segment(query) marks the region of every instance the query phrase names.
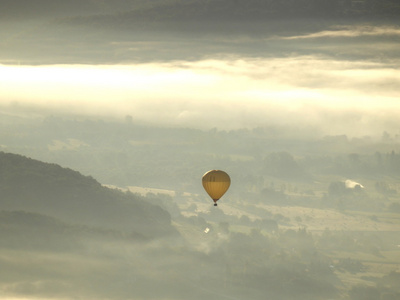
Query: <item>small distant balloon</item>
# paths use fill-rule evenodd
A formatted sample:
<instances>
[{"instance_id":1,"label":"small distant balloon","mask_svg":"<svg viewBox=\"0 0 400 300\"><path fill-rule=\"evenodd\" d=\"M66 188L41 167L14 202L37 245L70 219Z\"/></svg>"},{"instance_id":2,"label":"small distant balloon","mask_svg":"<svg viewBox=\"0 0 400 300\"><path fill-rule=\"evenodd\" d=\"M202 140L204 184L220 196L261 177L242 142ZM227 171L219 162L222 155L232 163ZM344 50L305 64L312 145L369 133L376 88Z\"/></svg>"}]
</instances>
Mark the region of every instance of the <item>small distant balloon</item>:
<instances>
[{"instance_id":1,"label":"small distant balloon","mask_svg":"<svg viewBox=\"0 0 400 300\"><path fill-rule=\"evenodd\" d=\"M202 179L202 183L205 190L214 202L214 206L217 206L217 202L226 192L230 186L231 181L229 175L225 172L221 170L210 170L203 175Z\"/></svg>"}]
</instances>

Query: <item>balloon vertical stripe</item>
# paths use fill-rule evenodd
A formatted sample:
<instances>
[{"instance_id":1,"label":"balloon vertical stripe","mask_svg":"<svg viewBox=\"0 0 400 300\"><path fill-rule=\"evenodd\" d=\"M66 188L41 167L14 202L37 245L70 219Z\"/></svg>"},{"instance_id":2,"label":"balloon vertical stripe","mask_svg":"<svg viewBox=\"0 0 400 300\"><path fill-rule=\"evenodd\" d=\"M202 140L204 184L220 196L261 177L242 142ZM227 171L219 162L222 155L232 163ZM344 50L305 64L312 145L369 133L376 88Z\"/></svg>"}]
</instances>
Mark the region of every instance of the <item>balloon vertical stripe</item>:
<instances>
[{"instance_id":1,"label":"balloon vertical stripe","mask_svg":"<svg viewBox=\"0 0 400 300\"><path fill-rule=\"evenodd\" d=\"M202 178L202 183L204 188L208 194L213 200L215 204L214 204L216 207L216 202L223 196L228 189L231 181L229 176L226 172L219 170L212 170L205 173Z\"/></svg>"}]
</instances>

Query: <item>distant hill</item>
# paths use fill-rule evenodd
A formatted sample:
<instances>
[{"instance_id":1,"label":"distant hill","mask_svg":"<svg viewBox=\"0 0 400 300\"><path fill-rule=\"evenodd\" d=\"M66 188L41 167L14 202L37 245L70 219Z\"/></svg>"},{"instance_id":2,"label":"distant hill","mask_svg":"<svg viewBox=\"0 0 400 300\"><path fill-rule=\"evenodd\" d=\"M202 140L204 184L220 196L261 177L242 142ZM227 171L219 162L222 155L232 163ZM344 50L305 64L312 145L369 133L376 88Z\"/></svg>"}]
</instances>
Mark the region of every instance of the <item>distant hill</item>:
<instances>
[{"instance_id":1,"label":"distant hill","mask_svg":"<svg viewBox=\"0 0 400 300\"><path fill-rule=\"evenodd\" d=\"M335 25L368 23L398 25L400 10L400 3L396 0L222 0L84 0L80 1L46 0L31 1L23 0L0 0L0 20L1 60L9 63L30 64L61 64L80 63L89 64L130 63L138 61L201 59L215 55L233 54L256 55L269 55L276 51L281 55L292 55L294 47L301 53L308 52L309 47L296 40L295 47L292 40L286 41L280 40L268 45L269 50L265 52L263 38L268 37L303 35L325 30ZM318 47L319 52L337 55L337 51L330 47ZM250 36L252 42L239 42L231 37ZM139 43L133 46L129 43Z\"/></svg>"},{"instance_id":2,"label":"distant hill","mask_svg":"<svg viewBox=\"0 0 400 300\"><path fill-rule=\"evenodd\" d=\"M0 209L10 211L23 211L46 215L60 219L64 222L113 230L117 230L138 235L149 238L160 237L177 233L171 224L171 219L169 213L159 207L146 202L139 196L104 187L92 177L84 176L74 170L63 168L59 165L45 163L15 154L0 152Z\"/></svg>"},{"instance_id":3,"label":"distant hill","mask_svg":"<svg viewBox=\"0 0 400 300\"><path fill-rule=\"evenodd\" d=\"M400 3L396 0L361 0L357 1L347 0L300 0L296 1L286 0L215 0L211 1L199 0L186 1L172 0L161 2L155 1L148 5L136 3L124 9L110 10L95 14L80 14L56 20L62 24L77 25L83 25L119 32L124 29L139 31L144 30L170 30L178 32L184 31L195 32L199 31L208 32L240 32L244 30L247 34L251 34L258 30L271 30L270 26L262 26L262 24L269 24L280 21L283 28L297 27L300 21L307 23L347 21L352 22L359 21L366 22L397 21L400 14Z\"/></svg>"},{"instance_id":4,"label":"distant hill","mask_svg":"<svg viewBox=\"0 0 400 300\"><path fill-rule=\"evenodd\" d=\"M268 18L278 18L341 17L377 17L381 18L392 17L397 18L400 12L400 3L396 0L299 0L295 1L289 0L169 0L154 0L150 1L142 0L40 0L33 1L24 0L2 0L1 5L0 16L10 19L17 18L23 19L30 18L54 18L72 16L105 15L113 15L122 22L128 14L134 21L145 22L164 21L168 20L189 22L194 20L201 21L244 21L264 20Z\"/></svg>"},{"instance_id":5,"label":"distant hill","mask_svg":"<svg viewBox=\"0 0 400 300\"><path fill-rule=\"evenodd\" d=\"M106 14L110 14L118 12L133 10L163 5L171 1L155 0L150 1L146 0L67 0L37 0L33 1L27 0L2 0L0 3L0 16L6 19L19 19L54 18L78 15L81 16L85 15ZM174 0L171 2L178 2Z\"/></svg>"},{"instance_id":6,"label":"distant hill","mask_svg":"<svg viewBox=\"0 0 400 300\"><path fill-rule=\"evenodd\" d=\"M400 11L400 3L396 0L299 0L295 1L289 0L215 0L211 1L197 0L191 1L170 1L163 5L155 5L134 10L126 14L131 14L135 19L151 21L167 20L174 21L228 21L232 22L243 21L267 21L270 19L279 19L283 17L288 19L295 18L321 18L366 17L370 18L377 17L397 17Z\"/></svg>"}]
</instances>

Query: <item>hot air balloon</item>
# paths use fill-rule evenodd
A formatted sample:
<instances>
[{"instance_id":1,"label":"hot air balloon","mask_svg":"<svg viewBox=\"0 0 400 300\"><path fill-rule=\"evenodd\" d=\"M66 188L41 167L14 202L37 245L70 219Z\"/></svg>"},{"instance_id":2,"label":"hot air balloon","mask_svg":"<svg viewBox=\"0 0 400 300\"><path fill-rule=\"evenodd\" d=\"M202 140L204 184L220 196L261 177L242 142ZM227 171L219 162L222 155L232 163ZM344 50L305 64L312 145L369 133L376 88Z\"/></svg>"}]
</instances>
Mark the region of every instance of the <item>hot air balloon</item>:
<instances>
[{"instance_id":1,"label":"hot air balloon","mask_svg":"<svg viewBox=\"0 0 400 300\"><path fill-rule=\"evenodd\" d=\"M230 185L230 179L229 175L225 172L220 170L210 170L203 175L202 179L202 183L204 188L208 194L213 200L214 202L214 206L217 206L217 202L225 193L228 189Z\"/></svg>"}]
</instances>

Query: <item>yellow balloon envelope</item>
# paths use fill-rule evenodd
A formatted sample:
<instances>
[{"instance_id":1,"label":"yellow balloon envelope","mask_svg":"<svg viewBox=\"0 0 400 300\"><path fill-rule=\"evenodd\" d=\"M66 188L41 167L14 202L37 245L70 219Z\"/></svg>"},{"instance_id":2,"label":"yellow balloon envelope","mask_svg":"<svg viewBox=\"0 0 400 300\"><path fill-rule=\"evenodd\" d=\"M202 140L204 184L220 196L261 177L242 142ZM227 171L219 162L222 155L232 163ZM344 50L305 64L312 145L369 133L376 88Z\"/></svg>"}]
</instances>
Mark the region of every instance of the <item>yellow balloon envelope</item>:
<instances>
[{"instance_id":1,"label":"yellow balloon envelope","mask_svg":"<svg viewBox=\"0 0 400 300\"><path fill-rule=\"evenodd\" d=\"M213 200L214 202L214 206L217 206L217 202L225 193L228 189L231 181L229 176L226 172L219 170L212 170L205 173L202 178L202 183L204 188L208 194Z\"/></svg>"}]
</instances>

